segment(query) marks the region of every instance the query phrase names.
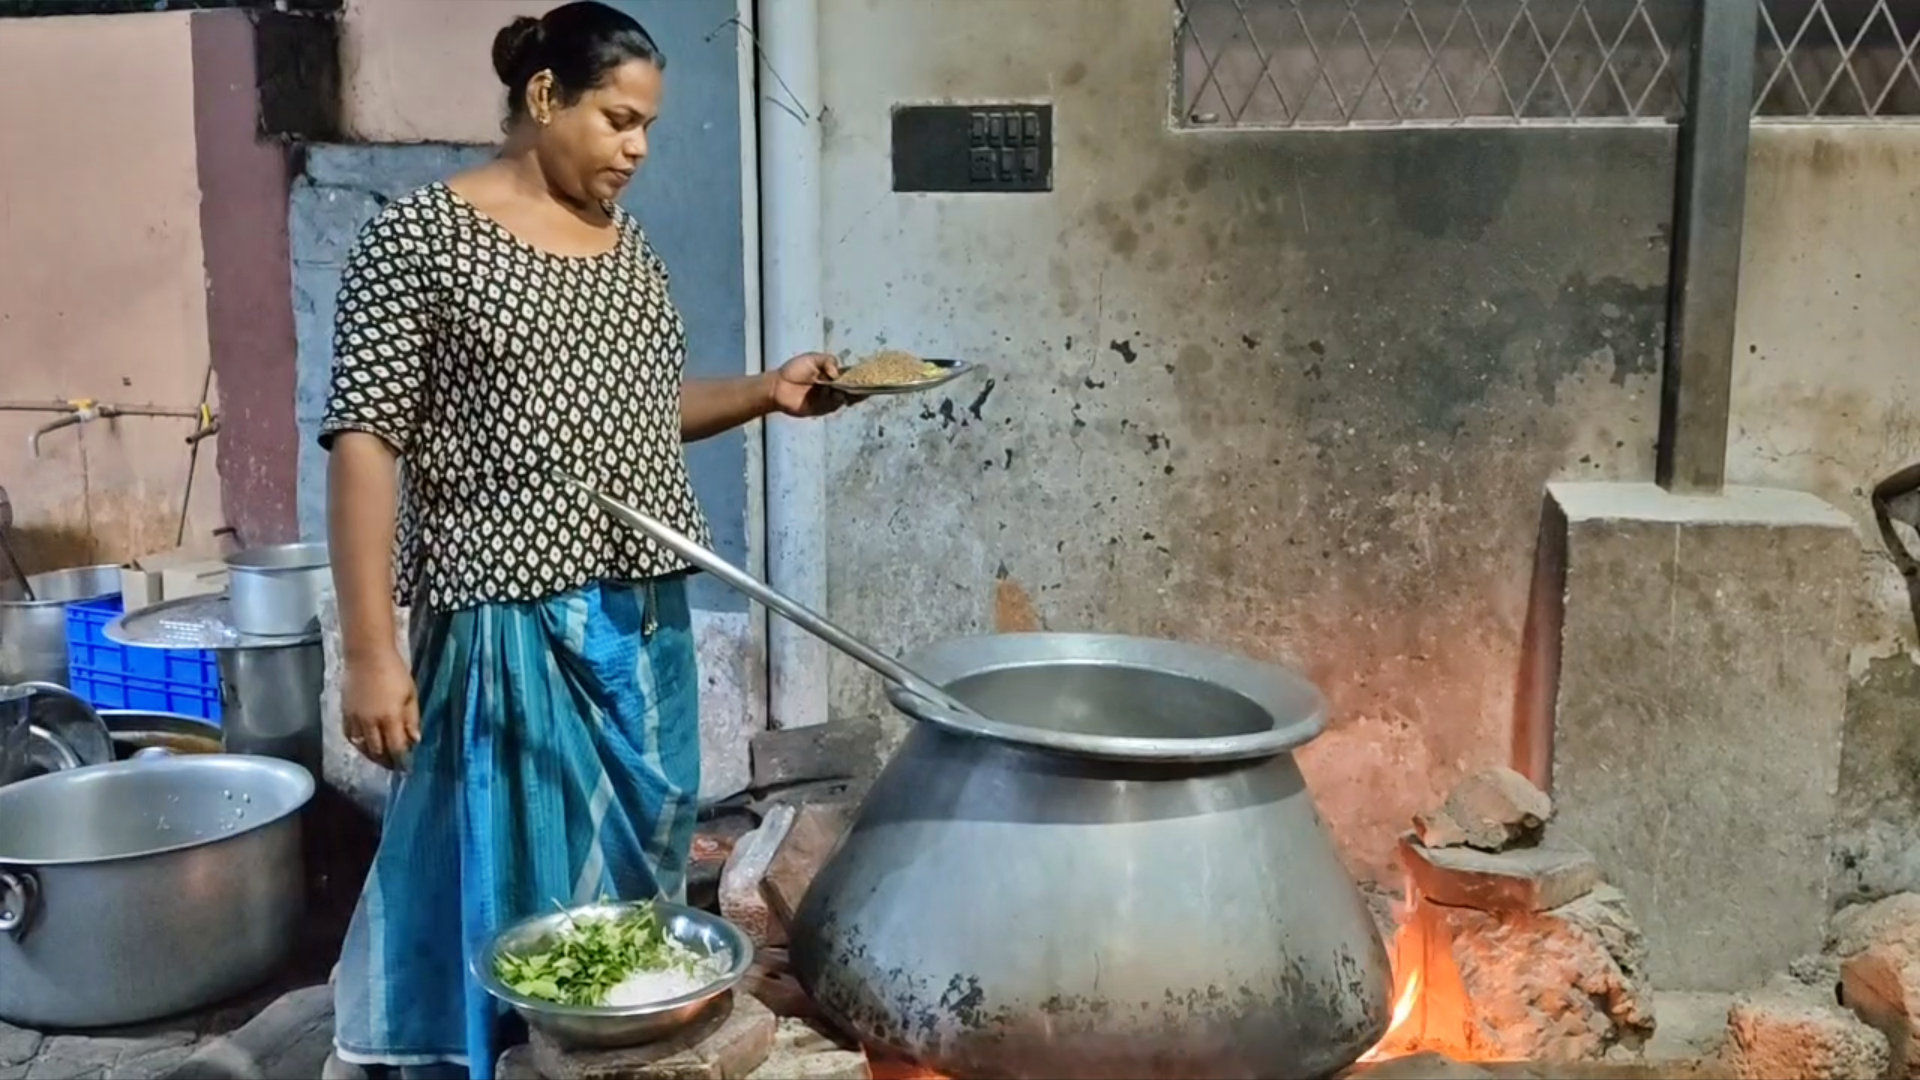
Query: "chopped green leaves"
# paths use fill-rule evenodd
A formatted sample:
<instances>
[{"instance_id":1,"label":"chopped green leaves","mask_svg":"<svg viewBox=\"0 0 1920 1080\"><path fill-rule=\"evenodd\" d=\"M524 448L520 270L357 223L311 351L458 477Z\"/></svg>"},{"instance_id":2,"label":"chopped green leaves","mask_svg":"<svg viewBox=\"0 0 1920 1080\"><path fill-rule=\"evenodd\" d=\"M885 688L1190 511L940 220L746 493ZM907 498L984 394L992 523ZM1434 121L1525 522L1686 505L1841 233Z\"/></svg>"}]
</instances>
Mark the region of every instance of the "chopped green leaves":
<instances>
[{"instance_id":1,"label":"chopped green leaves","mask_svg":"<svg viewBox=\"0 0 1920 1080\"><path fill-rule=\"evenodd\" d=\"M582 916L571 920L538 951L518 956L500 955L494 973L508 988L525 997L576 1007L601 1006L613 988L637 973L691 967L695 958L669 937L666 926L651 905L628 909L617 917Z\"/></svg>"}]
</instances>

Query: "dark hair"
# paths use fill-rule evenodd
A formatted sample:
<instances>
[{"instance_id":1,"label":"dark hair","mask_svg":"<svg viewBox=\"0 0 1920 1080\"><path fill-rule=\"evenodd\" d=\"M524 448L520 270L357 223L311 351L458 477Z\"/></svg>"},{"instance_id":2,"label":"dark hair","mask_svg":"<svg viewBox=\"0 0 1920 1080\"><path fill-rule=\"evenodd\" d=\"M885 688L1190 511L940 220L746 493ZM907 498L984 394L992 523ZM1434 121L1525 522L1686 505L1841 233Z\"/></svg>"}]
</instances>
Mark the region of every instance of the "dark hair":
<instances>
[{"instance_id":1,"label":"dark hair","mask_svg":"<svg viewBox=\"0 0 1920 1080\"><path fill-rule=\"evenodd\" d=\"M600 85L610 71L631 60L649 61L664 71L667 59L643 26L631 16L596 0L575 0L550 10L542 18L517 17L495 35L491 56L494 70L507 89L507 126L526 113L525 91L533 76L544 70L552 72L560 105L570 105L586 91Z\"/></svg>"}]
</instances>

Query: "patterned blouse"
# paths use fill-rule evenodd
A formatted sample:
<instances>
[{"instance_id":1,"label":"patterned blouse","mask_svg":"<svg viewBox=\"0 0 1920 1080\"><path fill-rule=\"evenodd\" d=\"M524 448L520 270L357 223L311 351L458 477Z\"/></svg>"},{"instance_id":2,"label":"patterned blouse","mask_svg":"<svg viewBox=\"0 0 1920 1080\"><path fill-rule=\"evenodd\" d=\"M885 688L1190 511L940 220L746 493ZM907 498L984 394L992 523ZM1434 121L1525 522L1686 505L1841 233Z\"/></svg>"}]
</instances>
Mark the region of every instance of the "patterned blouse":
<instances>
[{"instance_id":1,"label":"patterned blouse","mask_svg":"<svg viewBox=\"0 0 1920 1080\"><path fill-rule=\"evenodd\" d=\"M396 550L396 599L445 611L486 603L540 600L597 581L636 581L688 569L679 557L606 515L584 495L550 477L558 468L710 545L707 525L692 491L680 434L680 390L687 348L683 321L668 295L668 273L632 217L616 207L617 244L604 255L575 257L543 253L438 182L391 203L362 231L347 263L338 297L331 391L319 441L325 449L342 430L374 433L402 455L402 491Z\"/></svg>"}]
</instances>

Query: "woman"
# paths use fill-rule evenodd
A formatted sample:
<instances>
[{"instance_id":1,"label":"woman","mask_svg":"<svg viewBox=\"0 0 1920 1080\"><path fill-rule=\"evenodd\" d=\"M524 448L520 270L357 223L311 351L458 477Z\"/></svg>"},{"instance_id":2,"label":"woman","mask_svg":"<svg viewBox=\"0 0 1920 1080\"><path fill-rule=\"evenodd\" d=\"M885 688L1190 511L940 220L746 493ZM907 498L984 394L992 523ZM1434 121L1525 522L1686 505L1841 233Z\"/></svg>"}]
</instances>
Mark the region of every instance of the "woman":
<instances>
[{"instance_id":1,"label":"woman","mask_svg":"<svg viewBox=\"0 0 1920 1080\"><path fill-rule=\"evenodd\" d=\"M491 1076L498 1010L465 975L471 950L502 923L563 903L682 894L699 781L697 679L682 560L611 519L551 475L561 469L705 541L681 446L776 412L805 418L833 411L843 400L818 382L839 375L831 357L808 353L763 376L683 382L685 339L663 266L637 223L614 203L645 157L660 105L665 58L638 22L606 5L582 1L513 22L496 36L492 63L508 90L505 145L494 161L391 203L360 235L339 291L332 390L321 441L329 451L330 533L344 644L343 722L349 742L396 774L383 838L336 971L337 1056L346 1063ZM412 607L413 670L397 652L392 599Z\"/></svg>"}]
</instances>

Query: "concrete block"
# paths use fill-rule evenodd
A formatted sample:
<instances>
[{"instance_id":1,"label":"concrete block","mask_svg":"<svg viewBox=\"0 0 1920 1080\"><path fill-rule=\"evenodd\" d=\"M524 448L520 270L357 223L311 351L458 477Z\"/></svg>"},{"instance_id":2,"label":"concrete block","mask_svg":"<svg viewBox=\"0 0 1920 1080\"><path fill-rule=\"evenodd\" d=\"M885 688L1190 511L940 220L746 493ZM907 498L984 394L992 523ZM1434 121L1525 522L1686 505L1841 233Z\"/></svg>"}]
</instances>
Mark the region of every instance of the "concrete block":
<instances>
[{"instance_id":1,"label":"concrete block","mask_svg":"<svg viewBox=\"0 0 1920 1080\"><path fill-rule=\"evenodd\" d=\"M1718 497L1676 496L1649 484L1551 484L1541 557L1551 571L1536 578L1558 586L1529 646L1558 654L1558 679L1551 695L1551 761L1532 763L1549 774L1558 830L1594 852L1609 880L1625 891L1646 932L1653 982L1674 990L1733 990L1756 983L1819 946L1827 909L1827 848L1833 825L1847 687L1847 628L1861 547L1851 518L1809 494L1737 487Z\"/></svg>"},{"instance_id":2,"label":"concrete block","mask_svg":"<svg viewBox=\"0 0 1920 1080\"><path fill-rule=\"evenodd\" d=\"M1644 1048L1644 1057L1649 1063L1698 1061L1716 1058L1726 1040L1728 1016L1735 995L1717 992L1657 991L1654 999L1655 1033Z\"/></svg>"},{"instance_id":3,"label":"concrete block","mask_svg":"<svg viewBox=\"0 0 1920 1080\"><path fill-rule=\"evenodd\" d=\"M575 1050L561 1047L536 1030L530 1040L534 1068L549 1080L742 1080L767 1062L774 1048L778 1021L770 1010L749 995L735 993L714 1017L662 1041L631 1048L607 1050Z\"/></svg>"},{"instance_id":4,"label":"concrete block","mask_svg":"<svg viewBox=\"0 0 1920 1080\"><path fill-rule=\"evenodd\" d=\"M871 1074L865 1053L845 1049L803 1021L784 1019L778 1023L773 1051L764 1064L748 1076L746 1080L869 1080Z\"/></svg>"},{"instance_id":5,"label":"concrete block","mask_svg":"<svg viewBox=\"0 0 1920 1080\"><path fill-rule=\"evenodd\" d=\"M1470 848L1427 848L1411 834L1401 840L1401 861L1413 885L1425 900L1445 905L1488 911L1544 911L1562 906L1588 894L1603 881L1600 868L1590 851L1550 833L1538 846L1491 854Z\"/></svg>"}]
</instances>

